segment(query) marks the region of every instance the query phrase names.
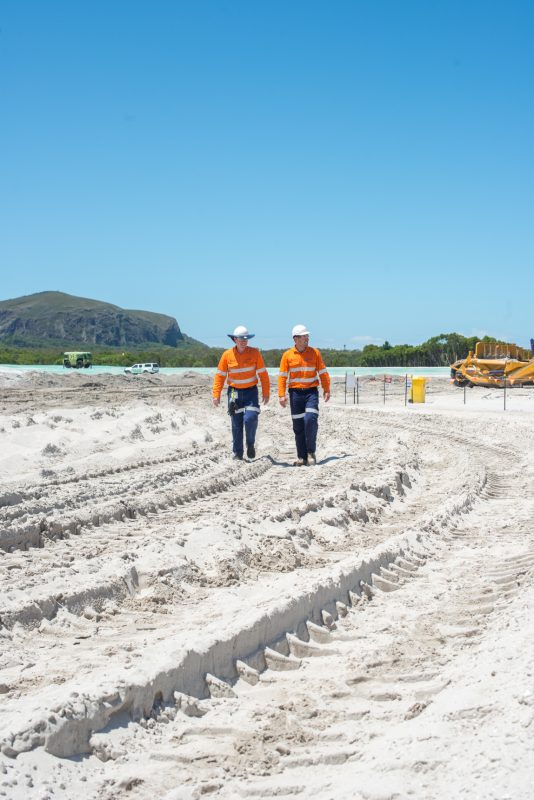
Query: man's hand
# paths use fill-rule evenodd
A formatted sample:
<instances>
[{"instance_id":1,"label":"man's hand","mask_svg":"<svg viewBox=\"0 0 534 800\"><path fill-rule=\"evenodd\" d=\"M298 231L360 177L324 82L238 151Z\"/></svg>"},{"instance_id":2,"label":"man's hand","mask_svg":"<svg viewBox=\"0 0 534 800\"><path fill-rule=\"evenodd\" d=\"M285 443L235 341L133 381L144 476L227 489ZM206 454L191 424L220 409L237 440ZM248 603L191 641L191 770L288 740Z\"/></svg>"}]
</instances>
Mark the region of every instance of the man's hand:
<instances>
[{"instance_id":1,"label":"man's hand","mask_svg":"<svg viewBox=\"0 0 534 800\"><path fill-rule=\"evenodd\" d=\"M329 401L331 395L329 391L328 392L324 392L324 401L327 402Z\"/></svg>"},{"instance_id":2,"label":"man's hand","mask_svg":"<svg viewBox=\"0 0 534 800\"><path fill-rule=\"evenodd\" d=\"M214 407L218 407L220 404L220 398L218 397L213 397L212 401Z\"/></svg>"},{"instance_id":3,"label":"man's hand","mask_svg":"<svg viewBox=\"0 0 534 800\"><path fill-rule=\"evenodd\" d=\"M270 396L268 395L264 396L263 397L263 404L266 405L270 402L269 401Z\"/></svg>"},{"instance_id":4,"label":"man's hand","mask_svg":"<svg viewBox=\"0 0 534 800\"><path fill-rule=\"evenodd\" d=\"M279 402L282 407L285 408L287 404L287 397L285 396L281 397L279 397Z\"/></svg>"}]
</instances>

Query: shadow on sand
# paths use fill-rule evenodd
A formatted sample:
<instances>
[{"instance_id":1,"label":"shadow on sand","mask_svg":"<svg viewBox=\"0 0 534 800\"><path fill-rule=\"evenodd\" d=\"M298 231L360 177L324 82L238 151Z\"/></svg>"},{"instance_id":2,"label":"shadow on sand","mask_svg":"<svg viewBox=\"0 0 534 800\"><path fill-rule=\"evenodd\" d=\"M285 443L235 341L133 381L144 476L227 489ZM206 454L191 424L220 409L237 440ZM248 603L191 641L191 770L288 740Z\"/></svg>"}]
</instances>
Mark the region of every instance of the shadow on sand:
<instances>
[{"instance_id":1,"label":"shadow on sand","mask_svg":"<svg viewBox=\"0 0 534 800\"><path fill-rule=\"evenodd\" d=\"M354 457L354 454L345 454L337 456L330 456L324 459L317 461L317 466L324 465L332 461L342 460ZM264 456L275 466L287 468L289 467L294 468L294 464L293 461L283 461L277 460L270 455Z\"/></svg>"}]
</instances>

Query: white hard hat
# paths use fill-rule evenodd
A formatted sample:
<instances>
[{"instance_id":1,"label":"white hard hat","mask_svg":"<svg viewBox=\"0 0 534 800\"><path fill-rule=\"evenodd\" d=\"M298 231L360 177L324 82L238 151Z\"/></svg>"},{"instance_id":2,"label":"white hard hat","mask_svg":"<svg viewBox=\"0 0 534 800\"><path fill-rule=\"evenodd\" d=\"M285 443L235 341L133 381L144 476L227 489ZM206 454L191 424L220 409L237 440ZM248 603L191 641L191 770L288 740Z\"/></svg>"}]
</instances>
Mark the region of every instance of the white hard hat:
<instances>
[{"instance_id":1,"label":"white hard hat","mask_svg":"<svg viewBox=\"0 0 534 800\"><path fill-rule=\"evenodd\" d=\"M310 333L306 326L301 324L298 324L293 327L292 331L292 335L293 337L298 336L309 335Z\"/></svg>"},{"instance_id":2,"label":"white hard hat","mask_svg":"<svg viewBox=\"0 0 534 800\"><path fill-rule=\"evenodd\" d=\"M236 338L247 339L247 340L252 338L256 335L249 332L245 326L239 325L234 330L232 334L227 335L232 339Z\"/></svg>"}]
</instances>

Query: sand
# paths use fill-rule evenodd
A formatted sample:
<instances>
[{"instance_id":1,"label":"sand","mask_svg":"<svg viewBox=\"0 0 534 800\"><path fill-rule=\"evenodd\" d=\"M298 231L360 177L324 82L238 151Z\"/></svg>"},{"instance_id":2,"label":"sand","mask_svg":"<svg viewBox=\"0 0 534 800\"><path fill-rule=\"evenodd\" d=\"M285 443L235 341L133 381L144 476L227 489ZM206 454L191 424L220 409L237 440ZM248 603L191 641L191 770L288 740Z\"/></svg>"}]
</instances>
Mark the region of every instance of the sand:
<instances>
[{"instance_id":1,"label":"sand","mask_svg":"<svg viewBox=\"0 0 534 800\"><path fill-rule=\"evenodd\" d=\"M509 391L505 411L502 391L474 389L465 393L441 379L429 382L426 404L405 404L403 380L393 380L384 393L382 381L362 381L359 406L335 383L332 401L321 406L317 467L296 468L289 413L274 402L262 408L255 460L232 462L229 417L210 403L210 378L192 372L180 377L72 374L49 375L9 370L0 375L0 797L191 800L207 795L217 798L505 798L533 796L534 644L531 633L534 598L534 390Z\"/></svg>"}]
</instances>

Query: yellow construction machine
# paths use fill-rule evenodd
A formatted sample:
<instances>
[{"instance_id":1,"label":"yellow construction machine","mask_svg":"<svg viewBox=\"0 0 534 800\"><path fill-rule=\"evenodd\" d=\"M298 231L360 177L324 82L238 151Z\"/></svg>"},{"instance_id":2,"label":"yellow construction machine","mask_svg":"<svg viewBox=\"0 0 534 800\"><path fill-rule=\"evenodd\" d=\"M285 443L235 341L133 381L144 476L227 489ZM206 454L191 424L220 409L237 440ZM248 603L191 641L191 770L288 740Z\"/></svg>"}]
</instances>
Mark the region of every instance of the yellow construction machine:
<instances>
[{"instance_id":1,"label":"yellow construction machine","mask_svg":"<svg viewBox=\"0 0 534 800\"><path fill-rule=\"evenodd\" d=\"M451 381L458 386L465 386L504 387L504 385L520 387L525 386L534 386L534 340L531 340L531 350L519 347L515 344L499 342L477 342L474 355L470 350L467 358L456 361L451 366Z\"/></svg>"}]
</instances>

